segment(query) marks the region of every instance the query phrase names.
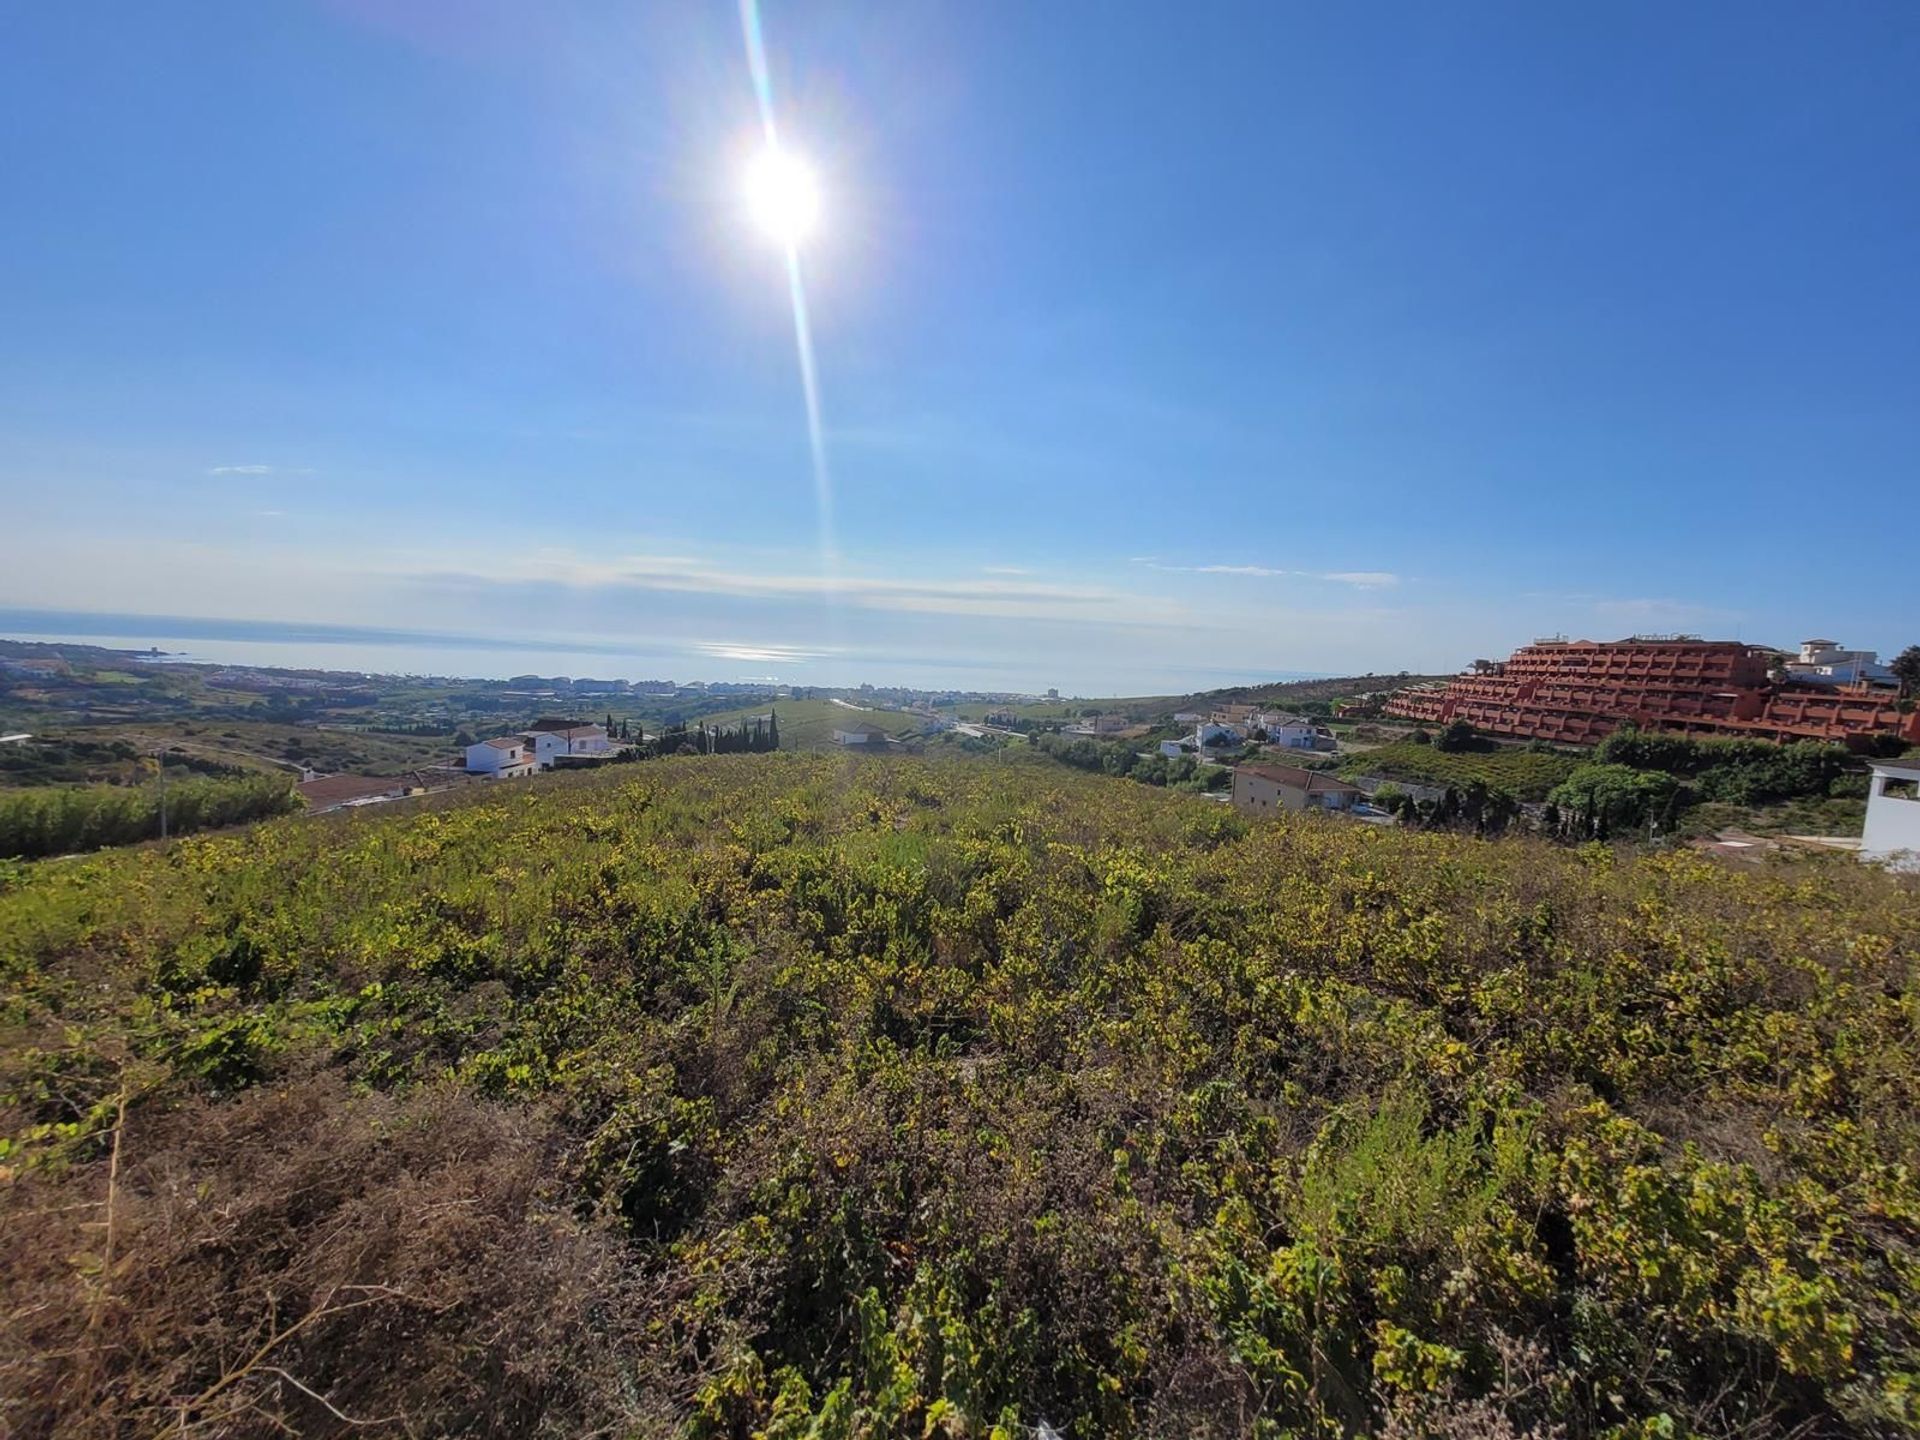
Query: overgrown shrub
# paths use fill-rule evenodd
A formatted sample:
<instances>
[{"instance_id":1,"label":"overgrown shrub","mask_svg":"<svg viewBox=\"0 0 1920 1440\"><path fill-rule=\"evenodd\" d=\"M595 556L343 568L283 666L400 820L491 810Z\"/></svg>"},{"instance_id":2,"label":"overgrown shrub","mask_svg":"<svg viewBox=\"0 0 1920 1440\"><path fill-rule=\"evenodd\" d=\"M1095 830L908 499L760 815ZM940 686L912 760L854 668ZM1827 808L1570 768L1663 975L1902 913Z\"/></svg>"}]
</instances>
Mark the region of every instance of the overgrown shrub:
<instances>
[{"instance_id":1,"label":"overgrown shrub","mask_svg":"<svg viewBox=\"0 0 1920 1440\"><path fill-rule=\"evenodd\" d=\"M1742 804L1761 804L1784 799L1831 794L1831 784L1856 768L1846 748L1810 740L1781 744L1765 740L1724 737L1697 737L1625 727L1607 738L1595 749L1594 760L1603 764L1619 764L1646 771L1661 771L1697 782L1694 787L1702 798Z\"/></svg>"}]
</instances>

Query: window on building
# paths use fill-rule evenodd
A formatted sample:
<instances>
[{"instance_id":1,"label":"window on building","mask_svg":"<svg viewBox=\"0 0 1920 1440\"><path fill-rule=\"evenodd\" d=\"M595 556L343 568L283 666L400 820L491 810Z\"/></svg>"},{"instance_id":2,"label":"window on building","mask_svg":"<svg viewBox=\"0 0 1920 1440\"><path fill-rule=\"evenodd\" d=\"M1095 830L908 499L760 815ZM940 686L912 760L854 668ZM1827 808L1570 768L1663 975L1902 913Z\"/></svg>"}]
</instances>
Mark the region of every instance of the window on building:
<instances>
[{"instance_id":1,"label":"window on building","mask_svg":"<svg viewBox=\"0 0 1920 1440\"><path fill-rule=\"evenodd\" d=\"M1886 777L1882 782L1879 794L1885 797L1913 801L1920 801L1920 781L1913 778Z\"/></svg>"}]
</instances>

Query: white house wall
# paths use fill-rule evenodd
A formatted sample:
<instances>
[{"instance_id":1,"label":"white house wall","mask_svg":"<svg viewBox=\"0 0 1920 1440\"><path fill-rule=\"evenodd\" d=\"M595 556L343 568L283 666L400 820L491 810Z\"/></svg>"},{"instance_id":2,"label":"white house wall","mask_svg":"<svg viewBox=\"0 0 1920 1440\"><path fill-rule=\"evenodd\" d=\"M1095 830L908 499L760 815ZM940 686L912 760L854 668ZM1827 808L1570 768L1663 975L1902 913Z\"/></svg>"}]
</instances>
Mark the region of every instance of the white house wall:
<instances>
[{"instance_id":1,"label":"white house wall","mask_svg":"<svg viewBox=\"0 0 1920 1440\"><path fill-rule=\"evenodd\" d=\"M1872 782L1860 852L1864 858L1886 861L1901 870L1920 870L1920 800L1885 793L1889 782L1913 777L1876 771Z\"/></svg>"}]
</instances>

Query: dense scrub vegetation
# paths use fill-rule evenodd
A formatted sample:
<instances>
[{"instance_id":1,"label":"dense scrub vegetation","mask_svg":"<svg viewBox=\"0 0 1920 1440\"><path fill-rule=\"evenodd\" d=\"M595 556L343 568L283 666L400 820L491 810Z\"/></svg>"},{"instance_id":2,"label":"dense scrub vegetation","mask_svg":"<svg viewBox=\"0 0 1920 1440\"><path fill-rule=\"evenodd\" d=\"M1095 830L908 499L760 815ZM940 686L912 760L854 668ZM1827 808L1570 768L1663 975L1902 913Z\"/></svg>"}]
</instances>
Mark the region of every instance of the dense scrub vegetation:
<instances>
[{"instance_id":1,"label":"dense scrub vegetation","mask_svg":"<svg viewBox=\"0 0 1920 1440\"><path fill-rule=\"evenodd\" d=\"M53 784L138 783L149 778L155 760L179 771L209 775L232 775L248 773L244 768L189 753L169 751L151 758L127 740L94 740L71 735L0 745L0 788L20 788Z\"/></svg>"},{"instance_id":2,"label":"dense scrub vegetation","mask_svg":"<svg viewBox=\"0 0 1920 1440\"><path fill-rule=\"evenodd\" d=\"M1033 753L1079 769L1132 779L1145 784L1195 791L1227 788L1231 783L1231 771L1189 755L1170 757L1144 750L1140 741L1101 741L1084 736L1049 733L1032 736L1028 743Z\"/></svg>"},{"instance_id":3,"label":"dense scrub vegetation","mask_svg":"<svg viewBox=\"0 0 1920 1440\"><path fill-rule=\"evenodd\" d=\"M872 761L746 756L656 763L430 801L407 812L304 819L0 875L6 1266L0 1273L0 1421L12 1435L347 1433L511 1435L1008 1435L1043 1418L1065 1435L1893 1436L1920 1419L1920 1112L1914 1099L1920 922L1913 885L1842 861L1739 874L1704 859L1393 831L1311 816L1251 824L1219 805L1032 761Z\"/></svg>"},{"instance_id":4,"label":"dense scrub vegetation","mask_svg":"<svg viewBox=\"0 0 1920 1440\"><path fill-rule=\"evenodd\" d=\"M163 794L159 786L49 786L0 792L0 857L31 858L73 853L153 839L160 835L163 803L168 833L176 835L289 813L302 807L288 776L246 775L229 779L200 779L168 783Z\"/></svg>"},{"instance_id":5,"label":"dense scrub vegetation","mask_svg":"<svg viewBox=\"0 0 1920 1440\"><path fill-rule=\"evenodd\" d=\"M1477 741L1474 748L1450 751L1408 740L1354 753L1340 768L1343 775L1373 775L1464 789L1475 782L1526 801L1541 801L1581 763L1581 756L1545 748L1497 746L1487 741Z\"/></svg>"},{"instance_id":6,"label":"dense scrub vegetation","mask_svg":"<svg viewBox=\"0 0 1920 1440\"><path fill-rule=\"evenodd\" d=\"M1703 800L1748 804L1849 793L1865 795L1859 765L1844 747L1813 741L1780 744L1764 740L1714 737L1702 738L1627 728L1608 737L1594 752L1595 762L1629 766L1642 771L1659 771L1688 781L1690 793Z\"/></svg>"},{"instance_id":7,"label":"dense scrub vegetation","mask_svg":"<svg viewBox=\"0 0 1920 1440\"><path fill-rule=\"evenodd\" d=\"M1756 739L1704 738L1623 728L1585 756L1540 745L1498 746L1457 724L1424 742L1408 740L1354 754L1340 765L1345 775L1376 775L1451 787L1463 793L1473 785L1520 800L1548 802L1548 829L1578 838L1616 838L1650 825L1669 836L1692 826L1683 823L1689 809L1704 805L1725 822L1755 823L1752 813L1739 807L1779 806L1791 801L1851 800L1865 795L1865 779L1859 764L1843 747L1815 742L1782 744ZM1858 829L1859 808L1841 805L1829 819L1844 829ZM1818 809L1799 808L1816 828L1831 828Z\"/></svg>"},{"instance_id":8,"label":"dense scrub vegetation","mask_svg":"<svg viewBox=\"0 0 1920 1440\"><path fill-rule=\"evenodd\" d=\"M1335 702L1384 696L1405 687L1448 680L1452 676L1428 676L1402 672L1395 675L1374 675L1320 678L1277 682L1269 684L1229 687L1188 695L1165 710L1206 710L1225 703L1253 703L1264 707L1291 708L1321 713L1321 707Z\"/></svg>"}]
</instances>

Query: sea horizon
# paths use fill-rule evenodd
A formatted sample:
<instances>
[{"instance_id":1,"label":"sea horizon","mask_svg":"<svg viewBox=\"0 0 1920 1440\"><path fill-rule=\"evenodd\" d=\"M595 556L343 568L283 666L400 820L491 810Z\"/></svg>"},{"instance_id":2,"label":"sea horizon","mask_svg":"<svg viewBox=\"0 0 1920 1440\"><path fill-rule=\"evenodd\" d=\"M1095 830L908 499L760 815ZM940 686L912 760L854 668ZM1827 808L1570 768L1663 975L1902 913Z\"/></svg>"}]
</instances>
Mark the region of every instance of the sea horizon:
<instances>
[{"instance_id":1,"label":"sea horizon","mask_svg":"<svg viewBox=\"0 0 1920 1440\"><path fill-rule=\"evenodd\" d=\"M319 623L0 607L0 638L31 643L87 645L129 651L158 650L168 662L499 682L520 676L782 685L853 688L862 683L918 689L1039 694L1056 687L1065 696L1178 694L1235 686L1330 678L1325 672L1286 670L1253 672L1149 664L1118 671L1105 684L1076 683L991 673L995 662L967 657L868 657L859 662L870 672L851 679L829 673L823 662L782 662L778 674L769 673L771 654L733 672L713 664L714 656L696 649L589 638L495 637L448 632ZM750 658L755 647L745 642L735 647Z\"/></svg>"}]
</instances>

